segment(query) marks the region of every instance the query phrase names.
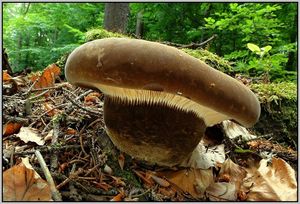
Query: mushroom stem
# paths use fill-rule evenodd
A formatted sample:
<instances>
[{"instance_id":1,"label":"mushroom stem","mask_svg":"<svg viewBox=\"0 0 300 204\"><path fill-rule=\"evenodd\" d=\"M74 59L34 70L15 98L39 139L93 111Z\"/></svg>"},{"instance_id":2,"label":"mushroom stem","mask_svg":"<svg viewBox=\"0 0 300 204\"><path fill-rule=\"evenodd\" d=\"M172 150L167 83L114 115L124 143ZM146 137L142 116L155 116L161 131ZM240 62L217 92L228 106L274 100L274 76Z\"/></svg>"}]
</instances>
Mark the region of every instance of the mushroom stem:
<instances>
[{"instance_id":1,"label":"mushroom stem","mask_svg":"<svg viewBox=\"0 0 300 204\"><path fill-rule=\"evenodd\" d=\"M206 126L203 120L197 116L194 112L190 112L166 105L167 104L138 102L135 104L129 102L121 98L106 96L104 103L104 119L107 131L112 141L120 150L125 152L130 155L134 155L136 158L148 161L148 162L166 166L173 166L180 163L190 156L193 151L200 141L205 132Z\"/></svg>"}]
</instances>

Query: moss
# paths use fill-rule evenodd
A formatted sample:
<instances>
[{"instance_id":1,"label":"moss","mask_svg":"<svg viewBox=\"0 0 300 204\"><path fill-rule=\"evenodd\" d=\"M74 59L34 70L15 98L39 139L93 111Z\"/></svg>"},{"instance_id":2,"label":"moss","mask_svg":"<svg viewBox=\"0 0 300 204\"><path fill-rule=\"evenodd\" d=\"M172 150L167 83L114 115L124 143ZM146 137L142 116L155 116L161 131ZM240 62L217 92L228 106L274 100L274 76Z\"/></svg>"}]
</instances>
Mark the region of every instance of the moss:
<instances>
[{"instance_id":1,"label":"moss","mask_svg":"<svg viewBox=\"0 0 300 204\"><path fill-rule=\"evenodd\" d=\"M233 70L231 66L230 62L222 58L215 54L203 49L198 49L194 50L190 49L183 49L181 50L192 56L205 62L205 63L218 70L228 74L231 75L233 74Z\"/></svg>"},{"instance_id":2,"label":"moss","mask_svg":"<svg viewBox=\"0 0 300 204\"><path fill-rule=\"evenodd\" d=\"M276 104L278 100L287 100L296 102L297 100L297 86L295 83L291 82L283 82L279 83L275 83L263 84L265 83L257 84L251 84L250 87L257 94L259 98L262 103L266 103L274 101Z\"/></svg>"},{"instance_id":3,"label":"moss","mask_svg":"<svg viewBox=\"0 0 300 204\"><path fill-rule=\"evenodd\" d=\"M116 155L111 152L106 152L108 156L107 164L113 169L113 175L119 177L120 177L125 181L126 185L128 185L133 186L137 188L141 188L142 187L140 182L137 178L133 171L132 171L128 165L129 164L131 164L131 157L127 155L125 155L125 165L123 169L123 171L120 167ZM114 146L113 148L115 148Z\"/></svg>"},{"instance_id":4,"label":"moss","mask_svg":"<svg viewBox=\"0 0 300 204\"><path fill-rule=\"evenodd\" d=\"M258 84L254 84L250 85L251 90L256 93L260 101L262 110L259 122L254 126L254 129L261 134L267 134L272 133L274 139L279 142L296 147L297 141L297 89L297 84L290 82L282 82L280 83Z\"/></svg>"},{"instance_id":5,"label":"moss","mask_svg":"<svg viewBox=\"0 0 300 204\"><path fill-rule=\"evenodd\" d=\"M86 42L98 39L113 37L120 37L129 38L131 37L118 33L116 33L110 32L104 29L100 28L93 28L95 29L91 29L85 33L85 40Z\"/></svg>"}]
</instances>

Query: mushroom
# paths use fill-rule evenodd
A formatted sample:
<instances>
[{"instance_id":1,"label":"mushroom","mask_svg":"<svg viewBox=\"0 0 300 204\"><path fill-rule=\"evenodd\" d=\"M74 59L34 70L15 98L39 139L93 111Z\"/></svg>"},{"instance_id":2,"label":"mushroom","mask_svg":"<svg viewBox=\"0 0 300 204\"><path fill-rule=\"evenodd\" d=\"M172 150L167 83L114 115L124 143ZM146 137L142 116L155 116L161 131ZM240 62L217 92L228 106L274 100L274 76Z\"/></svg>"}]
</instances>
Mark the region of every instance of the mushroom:
<instances>
[{"instance_id":1,"label":"mushroom","mask_svg":"<svg viewBox=\"0 0 300 204\"><path fill-rule=\"evenodd\" d=\"M68 81L72 84L83 87L100 89L104 94L104 120L106 127L106 131L114 144L122 151L138 159L166 166L174 166L189 158L205 133L206 128L228 119L234 120L246 127L250 127L258 120L260 113L260 105L254 93L242 83L178 49L158 43L142 40L122 38L106 38L85 43L73 51L68 58L65 67L65 74Z\"/></svg>"}]
</instances>

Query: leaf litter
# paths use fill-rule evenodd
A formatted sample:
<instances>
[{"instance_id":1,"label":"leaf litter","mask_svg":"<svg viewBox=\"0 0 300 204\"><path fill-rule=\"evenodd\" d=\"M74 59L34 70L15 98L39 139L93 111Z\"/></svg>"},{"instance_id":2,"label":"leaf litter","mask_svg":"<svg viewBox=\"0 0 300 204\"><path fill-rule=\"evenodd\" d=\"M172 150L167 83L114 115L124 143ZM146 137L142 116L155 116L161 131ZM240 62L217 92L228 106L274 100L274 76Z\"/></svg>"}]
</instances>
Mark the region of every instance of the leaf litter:
<instances>
[{"instance_id":1,"label":"leaf litter","mask_svg":"<svg viewBox=\"0 0 300 204\"><path fill-rule=\"evenodd\" d=\"M60 68L53 64L47 67L43 72L13 76L3 72L3 80L5 91L3 97L3 112L4 124L3 141L4 157L8 162L3 164L4 200L32 201L52 199L48 184L44 179L44 173L34 155L36 149L42 153L57 187L64 201L196 201L295 201L297 197L297 183L294 169L285 161L279 157L288 159L289 164L295 162L291 157L298 153L288 148L280 148L270 141L266 141L251 133L246 129L230 121L225 121L218 127L221 131L222 138L213 138L211 134L198 145L191 158L183 163L181 167L170 168L154 166L131 158L114 147L105 132L105 127L103 119L103 93L75 87L63 81L60 75ZM253 162L247 161L247 150L242 154L235 152L232 148L248 149L259 155L262 151L273 152L268 147L275 145L277 152L271 155L271 162L259 157ZM24 181L24 174L33 180L29 184ZM235 138L242 136L242 143L235 143ZM27 156L26 161L20 158ZM17 177L17 182L11 182ZM43 177L36 177L37 173Z\"/></svg>"}]
</instances>

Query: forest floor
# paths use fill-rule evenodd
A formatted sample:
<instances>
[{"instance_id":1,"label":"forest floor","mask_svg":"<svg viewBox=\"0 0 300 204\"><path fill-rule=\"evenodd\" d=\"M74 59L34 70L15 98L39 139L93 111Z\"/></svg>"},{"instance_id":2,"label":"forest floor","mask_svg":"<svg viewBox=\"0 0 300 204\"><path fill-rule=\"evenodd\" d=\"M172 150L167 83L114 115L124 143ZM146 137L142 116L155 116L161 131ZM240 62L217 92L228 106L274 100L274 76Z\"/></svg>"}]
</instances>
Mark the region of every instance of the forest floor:
<instances>
[{"instance_id":1,"label":"forest floor","mask_svg":"<svg viewBox=\"0 0 300 204\"><path fill-rule=\"evenodd\" d=\"M3 140L2 138L4 200L102 201L238 201L252 200L263 201L293 200L297 199L297 187L296 176L298 159L296 150L279 144L264 137L256 137L246 141L239 138L228 138L223 131L210 131L206 136L217 145L224 145L224 154L225 162L217 162L207 170L195 170L191 168L168 168L148 164L134 159L117 149L106 134L103 118L103 105L104 95L97 91L80 88L73 86L59 78L60 69L55 65L51 65L40 74L29 74L25 72L13 77L4 72L3 77ZM288 195L281 189L287 189ZM210 175L208 182L205 175ZM34 176L37 172L40 177Z\"/></svg>"}]
</instances>

